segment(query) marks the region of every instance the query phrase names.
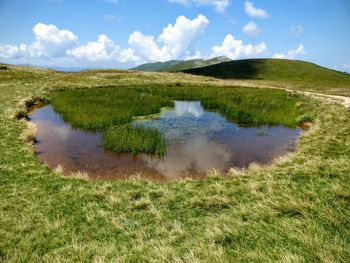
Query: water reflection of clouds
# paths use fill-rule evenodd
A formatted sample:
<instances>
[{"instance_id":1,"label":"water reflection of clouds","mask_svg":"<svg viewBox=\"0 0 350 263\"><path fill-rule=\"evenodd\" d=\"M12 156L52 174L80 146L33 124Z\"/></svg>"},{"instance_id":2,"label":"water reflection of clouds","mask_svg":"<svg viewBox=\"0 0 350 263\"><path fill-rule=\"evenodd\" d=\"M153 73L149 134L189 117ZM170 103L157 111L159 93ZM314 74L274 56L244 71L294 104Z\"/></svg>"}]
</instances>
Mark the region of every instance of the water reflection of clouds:
<instances>
[{"instance_id":1,"label":"water reflection of clouds","mask_svg":"<svg viewBox=\"0 0 350 263\"><path fill-rule=\"evenodd\" d=\"M188 141L184 144L171 146L168 150L168 154L164 161L162 162L148 156L144 156L145 160L148 164L148 166L163 174L170 179L181 177L186 175L187 172L194 171L205 173L207 171L214 169L221 169L229 166L233 153L223 145L214 141L211 141L204 137L203 137Z\"/></svg>"},{"instance_id":2,"label":"water reflection of clouds","mask_svg":"<svg viewBox=\"0 0 350 263\"><path fill-rule=\"evenodd\" d=\"M69 126L63 123L59 123L49 120L50 121L42 120L41 121L37 121L36 124L39 130L39 132L41 136L50 137L54 136L55 140L65 142L69 140L74 133L74 130Z\"/></svg>"},{"instance_id":3,"label":"water reflection of clouds","mask_svg":"<svg viewBox=\"0 0 350 263\"><path fill-rule=\"evenodd\" d=\"M187 114L190 114L197 118L203 115L204 112L203 107L202 107L200 102L198 101L191 102L175 101L175 115L178 116L183 116Z\"/></svg>"}]
</instances>

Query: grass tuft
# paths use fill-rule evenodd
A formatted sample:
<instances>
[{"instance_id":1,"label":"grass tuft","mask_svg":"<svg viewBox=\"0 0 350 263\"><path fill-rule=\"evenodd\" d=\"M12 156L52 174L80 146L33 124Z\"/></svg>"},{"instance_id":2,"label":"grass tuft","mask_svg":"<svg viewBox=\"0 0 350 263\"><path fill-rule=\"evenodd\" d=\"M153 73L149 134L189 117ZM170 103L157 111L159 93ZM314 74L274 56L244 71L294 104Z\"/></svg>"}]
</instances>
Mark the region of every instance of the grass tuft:
<instances>
[{"instance_id":1,"label":"grass tuft","mask_svg":"<svg viewBox=\"0 0 350 263\"><path fill-rule=\"evenodd\" d=\"M108 150L112 150L118 153L131 153L135 155L142 153L151 154L159 157L163 157L166 153L165 141L162 135L154 128L148 128L143 126L123 125L109 128L103 133L102 142L104 148Z\"/></svg>"}]
</instances>

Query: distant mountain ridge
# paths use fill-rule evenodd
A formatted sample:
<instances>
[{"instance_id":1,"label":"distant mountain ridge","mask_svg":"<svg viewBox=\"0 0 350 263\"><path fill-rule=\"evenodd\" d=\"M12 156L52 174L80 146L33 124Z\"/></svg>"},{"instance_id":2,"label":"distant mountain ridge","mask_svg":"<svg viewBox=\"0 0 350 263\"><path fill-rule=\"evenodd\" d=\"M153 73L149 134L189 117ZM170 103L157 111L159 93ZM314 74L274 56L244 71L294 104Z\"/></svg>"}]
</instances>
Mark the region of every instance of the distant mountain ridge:
<instances>
[{"instance_id":1,"label":"distant mountain ridge","mask_svg":"<svg viewBox=\"0 0 350 263\"><path fill-rule=\"evenodd\" d=\"M231 61L232 60L228 58L223 56L221 57L217 57L210 59L206 60L202 59L182 60L173 60L165 62L159 62L142 64L142 65L132 68L130 69L132 70L143 71L151 71L168 72L181 71L189 69L197 68L202 67L213 65L220 63Z\"/></svg>"}]
</instances>

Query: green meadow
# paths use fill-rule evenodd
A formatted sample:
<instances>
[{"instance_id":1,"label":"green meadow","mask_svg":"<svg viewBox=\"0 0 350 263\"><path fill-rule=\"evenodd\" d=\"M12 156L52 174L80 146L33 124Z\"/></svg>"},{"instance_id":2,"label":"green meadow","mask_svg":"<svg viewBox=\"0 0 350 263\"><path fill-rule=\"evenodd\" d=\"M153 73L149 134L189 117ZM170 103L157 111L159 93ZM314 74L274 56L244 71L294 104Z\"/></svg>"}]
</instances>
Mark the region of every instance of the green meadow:
<instances>
[{"instance_id":1,"label":"green meadow","mask_svg":"<svg viewBox=\"0 0 350 263\"><path fill-rule=\"evenodd\" d=\"M318 100L282 90L270 89L267 81L223 80L180 73L162 73L103 70L66 73L43 69L4 65L0 75L0 262L217 262L348 262L350 257L350 114L345 107L322 99ZM32 146L35 129L25 119L29 106L38 101L51 102L56 110L72 125L86 129L101 129L110 134L113 148L114 136L121 136L126 132L137 137L138 130L130 132L127 126L134 116L156 113L164 106L171 106L174 100L200 100L206 109L218 111L226 117L244 125L265 123L295 126L300 122L312 120L312 127L301 135L294 153L280 158L270 165L262 166L252 164L248 169L232 169L226 177L212 170L205 180L182 180L163 183L133 177L124 181L90 180L80 172L64 177L61 166L53 169L38 160ZM346 89L329 86L326 93L343 94ZM310 83L302 89L316 92L324 89ZM114 107L126 103L128 107ZM127 129L115 133L114 129Z\"/></svg>"}]
</instances>

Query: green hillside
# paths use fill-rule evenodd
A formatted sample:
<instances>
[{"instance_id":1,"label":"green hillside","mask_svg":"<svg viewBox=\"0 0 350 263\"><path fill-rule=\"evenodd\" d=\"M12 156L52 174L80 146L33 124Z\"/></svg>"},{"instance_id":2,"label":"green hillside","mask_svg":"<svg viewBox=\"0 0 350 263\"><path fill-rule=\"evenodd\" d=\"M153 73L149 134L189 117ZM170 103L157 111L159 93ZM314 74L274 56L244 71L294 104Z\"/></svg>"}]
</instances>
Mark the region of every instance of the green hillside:
<instances>
[{"instance_id":1,"label":"green hillside","mask_svg":"<svg viewBox=\"0 0 350 263\"><path fill-rule=\"evenodd\" d=\"M146 71L157 71L164 72L181 71L183 70L195 68L208 66L220 63L231 61L229 58L225 57L218 57L207 60L200 59L186 60L173 60L165 62L161 62L149 63L138 66L134 68L131 68L131 70Z\"/></svg>"},{"instance_id":2,"label":"green hillside","mask_svg":"<svg viewBox=\"0 0 350 263\"><path fill-rule=\"evenodd\" d=\"M345 73L333 70L308 62L296 60L272 59L248 59L246 60L241 60L231 61L205 67L185 70L182 72L198 75L210 76L223 79L239 79L260 80L280 82L286 82L303 86L312 86L316 85L320 87L334 87L350 89L350 74Z\"/></svg>"}]
</instances>

